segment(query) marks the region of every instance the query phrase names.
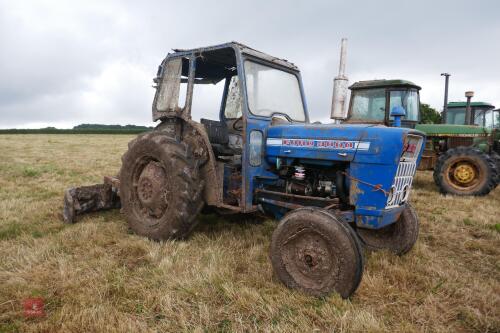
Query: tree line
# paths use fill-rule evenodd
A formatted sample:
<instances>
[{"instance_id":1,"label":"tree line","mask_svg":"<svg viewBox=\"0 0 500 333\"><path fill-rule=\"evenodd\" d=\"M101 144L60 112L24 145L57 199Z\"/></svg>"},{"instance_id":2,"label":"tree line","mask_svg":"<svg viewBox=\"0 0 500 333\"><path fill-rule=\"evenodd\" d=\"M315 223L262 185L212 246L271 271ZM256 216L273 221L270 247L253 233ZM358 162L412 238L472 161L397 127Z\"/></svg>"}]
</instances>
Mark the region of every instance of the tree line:
<instances>
[{"instance_id":1,"label":"tree line","mask_svg":"<svg viewBox=\"0 0 500 333\"><path fill-rule=\"evenodd\" d=\"M93 124L82 124L75 126L71 129L58 129L54 127L49 127L37 129L0 129L0 134L137 134L152 130L153 127L130 125L115 125Z\"/></svg>"},{"instance_id":2,"label":"tree line","mask_svg":"<svg viewBox=\"0 0 500 333\"><path fill-rule=\"evenodd\" d=\"M54 127L49 127L37 129L0 129L0 134L137 134L152 130L152 127L133 125L116 125L94 124L80 124L70 129L58 129ZM430 104L421 103L420 107L421 119L420 123L427 123L429 124L441 122L441 114L429 105Z\"/></svg>"}]
</instances>

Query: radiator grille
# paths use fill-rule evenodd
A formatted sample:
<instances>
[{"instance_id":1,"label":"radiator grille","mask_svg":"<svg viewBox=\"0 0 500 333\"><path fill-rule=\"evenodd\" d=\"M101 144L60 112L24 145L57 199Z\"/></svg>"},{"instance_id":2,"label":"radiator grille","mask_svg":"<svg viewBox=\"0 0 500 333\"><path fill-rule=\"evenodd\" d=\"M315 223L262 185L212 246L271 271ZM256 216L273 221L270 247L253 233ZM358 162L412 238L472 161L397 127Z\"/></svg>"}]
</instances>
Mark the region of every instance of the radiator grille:
<instances>
[{"instance_id":1,"label":"radiator grille","mask_svg":"<svg viewBox=\"0 0 500 333\"><path fill-rule=\"evenodd\" d=\"M411 189L413 178L415 174L416 168L416 161L412 161L406 162L403 161L399 163L393 185L391 189L391 193L388 197L387 205L386 208L392 208L398 206L403 203L408 199L409 193Z\"/></svg>"}]
</instances>

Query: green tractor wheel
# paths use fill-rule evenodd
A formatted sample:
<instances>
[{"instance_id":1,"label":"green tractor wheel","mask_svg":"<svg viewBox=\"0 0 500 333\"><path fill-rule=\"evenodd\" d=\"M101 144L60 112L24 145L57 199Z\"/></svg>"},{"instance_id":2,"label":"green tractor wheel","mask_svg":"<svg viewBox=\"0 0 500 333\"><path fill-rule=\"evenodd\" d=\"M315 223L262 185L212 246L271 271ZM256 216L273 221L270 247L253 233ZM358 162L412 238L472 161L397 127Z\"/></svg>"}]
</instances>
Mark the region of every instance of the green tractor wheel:
<instances>
[{"instance_id":1,"label":"green tractor wheel","mask_svg":"<svg viewBox=\"0 0 500 333\"><path fill-rule=\"evenodd\" d=\"M499 185L500 183L500 154L493 152L492 155L491 155L494 162L496 164L497 174L496 182L495 187Z\"/></svg>"},{"instance_id":2,"label":"green tractor wheel","mask_svg":"<svg viewBox=\"0 0 500 333\"><path fill-rule=\"evenodd\" d=\"M470 147L459 147L450 149L439 157L434 170L434 179L442 194L451 194L463 196L470 195L481 196L486 195L496 187L498 179L498 172L496 164L492 157L476 148Z\"/></svg>"}]
</instances>

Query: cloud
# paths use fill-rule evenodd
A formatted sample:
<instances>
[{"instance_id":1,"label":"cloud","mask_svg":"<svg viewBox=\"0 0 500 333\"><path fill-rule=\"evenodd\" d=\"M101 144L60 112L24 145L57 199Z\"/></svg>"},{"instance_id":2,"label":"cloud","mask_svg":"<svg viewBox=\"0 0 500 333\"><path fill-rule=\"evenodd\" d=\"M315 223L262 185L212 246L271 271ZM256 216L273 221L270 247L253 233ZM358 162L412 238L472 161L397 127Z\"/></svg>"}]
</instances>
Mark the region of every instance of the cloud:
<instances>
[{"instance_id":1,"label":"cloud","mask_svg":"<svg viewBox=\"0 0 500 333\"><path fill-rule=\"evenodd\" d=\"M190 48L237 40L268 53L291 60L301 68L311 119L323 119L329 115L332 85L337 69L340 37L349 37L347 71L351 82L376 78L405 78L422 86L421 99L439 109L442 105L443 81L440 72L451 72L450 100L461 100L465 90L476 90L475 100L484 100L500 106L500 67L497 58L500 53L500 23L497 18L500 7L498 1L422 1L418 3L397 1L307 1L298 2L256 1L251 2L219 1L215 4L199 1L71 1L0 1L0 128L42 125L71 126L80 123L151 124L152 78L160 61L171 48ZM193 111L194 118L205 116L217 118L219 92L214 89L198 92Z\"/></svg>"}]
</instances>

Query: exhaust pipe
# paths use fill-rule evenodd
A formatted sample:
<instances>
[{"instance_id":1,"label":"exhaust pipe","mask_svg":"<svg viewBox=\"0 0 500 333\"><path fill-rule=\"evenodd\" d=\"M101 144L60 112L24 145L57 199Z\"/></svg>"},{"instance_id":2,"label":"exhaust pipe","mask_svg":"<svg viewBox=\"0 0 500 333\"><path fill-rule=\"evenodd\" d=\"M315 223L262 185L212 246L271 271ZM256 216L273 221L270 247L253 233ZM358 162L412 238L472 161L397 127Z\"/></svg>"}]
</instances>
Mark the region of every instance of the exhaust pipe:
<instances>
[{"instance_id":1,"label":"exhaust pipe","mask_svg":"<svg viewBox=\"0 0 500 333\"><path fill-rule=\"evenodd\" d=\"M471 98L474 97L474 91L467 91L465 92L465 96L467 99L466 108L465 121L465 125L472 125L473 123L473 119L471 107Z\"/></svg>"},{"instance_id":2,"label":"exhaust pipe","mask_svg":"<svg viewBox=\"0 0 500 333\"><path fill-rule=\"evenodd\" d=\"M448 73L443 73L440 75L445 77L445 84L444 101L443 110L441 118L441 122L442 124L446 124L447 118L448 98L449 78L452 75Z\"/></svg>"},{"instance_id":3,"label":"exhaust pipe","mask_svg":"<svg viewBox=\"0 0 500 333\"><path fill-rule=\"evenodd\" d=\"M334 79L333 92L331 112L331 119L335 119L335 123L340 123L340 121L346 118L346 105L347 99L348 79L345 73L346 56L347 48L347 39L342 37L341 44L340 61L339 68L339 72L338 76Z\"/></svg>"}]
</instances>

